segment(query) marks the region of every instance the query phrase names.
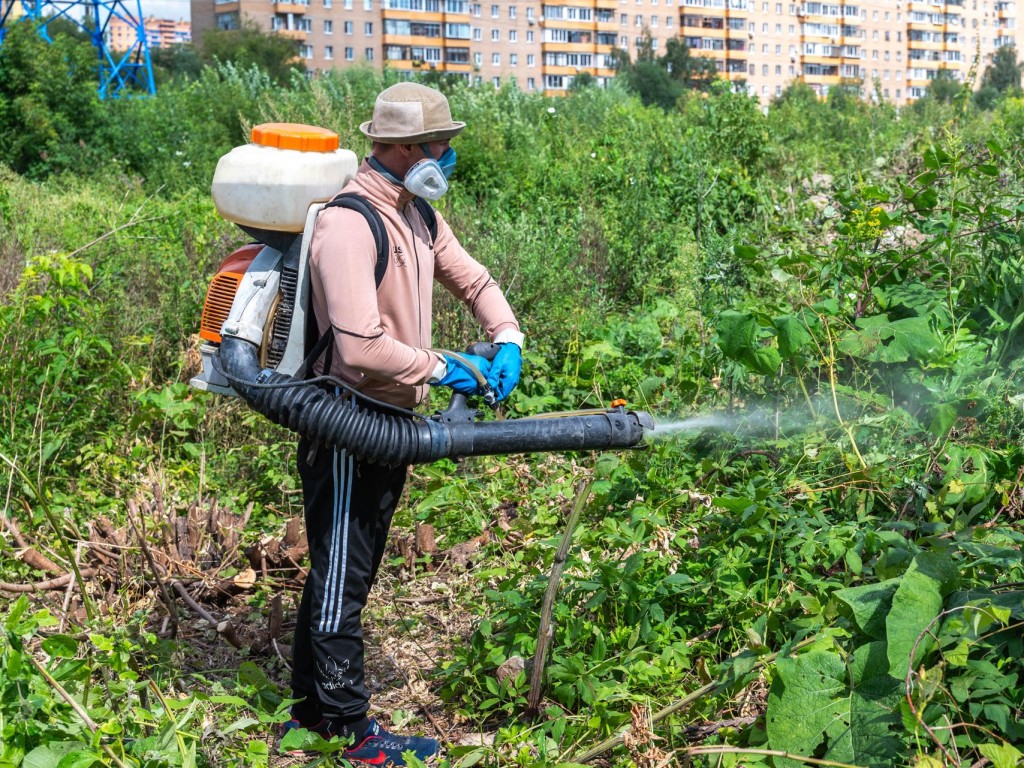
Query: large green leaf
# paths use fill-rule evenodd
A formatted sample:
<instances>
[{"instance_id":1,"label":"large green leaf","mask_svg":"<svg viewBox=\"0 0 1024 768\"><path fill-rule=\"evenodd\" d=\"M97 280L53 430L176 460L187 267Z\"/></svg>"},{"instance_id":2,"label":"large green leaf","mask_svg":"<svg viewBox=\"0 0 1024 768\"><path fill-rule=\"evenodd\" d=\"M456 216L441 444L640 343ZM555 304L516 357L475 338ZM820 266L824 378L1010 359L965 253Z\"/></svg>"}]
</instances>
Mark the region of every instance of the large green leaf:
<instances>
[{"instance_id":1,"label":"large green leaf","mask_svg":"<svg viewBox=\"0 0 1024 768\"><path fill-rule=\"evenodd\" d=\"M760 326L752 313L725 309L719 316L717 324L718 344L725 356L742 363L757 373L768 374L775 372L781 363L779 352L773 347L762 345L759 338Z\"/></svg>"},{"instance_id":2,"label":"large green leaf","mask_svg":"<svg viewBox=\"0 0 1024 768\"><path fill-rule=\"evenodd\" d=\"M943 595L949 592L955 580L955 571L948 557L943 553L922 553L917 556L901 579L892 601L892 607L886 619L887 651L891 676L904 680L910 667L912 657L915 665L920 664L923 658L935 645L927 629L943 608Z\"/></svg>"},{"instance_id":3,"label":"large green leaf","mask_svg":"<svg viewBox=\"0 0 1024 768\"><path fill-rule=\"evenodd\" d=\"M886 674L887 662L884 641L877 641L859 647L853 655L849 670L838 653L831 651L812 651L796 658L780 660L776 666L776 676L769 694L766 725L770 748L808 756L824 754L826 759L866 766L889 766L901 757L901 744L890 728L900 723L895 711L899 701L899 681ZM787 759L777 759L778 768L796 768L800 763Z\"/></svg>"},{"instance_id":4,"label":"large green leaf","mask_svg":"<svg viewBox=\"0 0 1024 768\"><path fill-rule=\"evenodd\" d=\"M781 356L788 359L792 357L813 339L803 317L791 314L774 318L773 323L777 332L778 346Z\"/></svg>"},{"instance_id":5,"label":"large green leaf","mask_svg":"<svg viewBox=\"0 0 1024 768\"><path fill-rule=\"evenodd\" d=\"M850 616L861 631L872 638L879 640L885 640L886 618L891 608L893 597L899 585L899 579L890 579L883 582L838 590L832 594L849 612Z\"/></svg>"},{"instance_id":6,"label":"large green leaf","mask_svg":"<svg viewBox=\"0 0 1024 768\"><path fill-rule=\"evenodd\" d=\"M935 356L941 348L941 343L931 329L927 317L911 317L892 321L884 314L857 319L857 330L852 330L843 335L838 346L843 353L875 362L891 363L904 362L910 359L925 361Z\"/></svg>"}]
</instances>

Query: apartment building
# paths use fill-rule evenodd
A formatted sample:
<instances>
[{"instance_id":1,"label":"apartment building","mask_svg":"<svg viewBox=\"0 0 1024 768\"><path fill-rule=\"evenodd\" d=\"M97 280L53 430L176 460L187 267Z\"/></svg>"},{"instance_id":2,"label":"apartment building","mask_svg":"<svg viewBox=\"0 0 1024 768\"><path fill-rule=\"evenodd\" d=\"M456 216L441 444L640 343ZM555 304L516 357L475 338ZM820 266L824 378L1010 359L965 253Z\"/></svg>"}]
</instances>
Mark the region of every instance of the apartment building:
<instances>
[{"instance_id":1,"label":"apartment building","mask_svg":"<svg viewBox=\"0 0 1024 768\"><path fill-rule=\"evenodd\" d=\"M791 82L799 78L823 95L837 85L859 85L863 96L902 104L922 97L937 74L944 69L962 82L977 58L979 76L999 46L1018 46L1014 3L1009 0L856 0L852 2L820 2L784 3L761 0L684 0L682 35L692 52L712 58L723 76L744 81L749 92L765 100L780 93Z\"/></svg>"},{"instance_id":2,"label":"apartment building","mask_svg":"<svg viewBox=\"0 0 1024 768\"><path fill-rule=\"evenodd\" d=\"M695 55L712 59L721 75L766 102L795 80L803 80L823 96L835 86L859 87L865 98L878 98L901 104L922 97L932 80L944 69L962 81L978 56L980 73L1000 46L1017 44L1015 0L834 0L795 2L768 0L550 0L505 0L486 2L471 0L191 0L193 29L197 39L208 28L237 28L246 17L262 28L300 40L301 54L311 72L362 62L403 72L434 71L462 75L474 82L497 85L513 78L523 90L564 94L578 73L587 72L603 84L614 75L613 52L620 48L634 57L647 40L659 54L669 38L680 37Z\"/></svg>"},{"instance_id":3,"label":"apartment building","mask_svg":"<svg viewBox=\"0 0 1024 768\"><path fill-rule=\"evenodd\" d=\"M181 20L161 19L151 16L144 19L143 24L144 32L149 48L164 48L191 42L191 25L189 21ZM129 51L138 43L138 32L137 27L118 17L112 15L106 31L106 46L113 51Z\"/></svg>"}]
</instances>

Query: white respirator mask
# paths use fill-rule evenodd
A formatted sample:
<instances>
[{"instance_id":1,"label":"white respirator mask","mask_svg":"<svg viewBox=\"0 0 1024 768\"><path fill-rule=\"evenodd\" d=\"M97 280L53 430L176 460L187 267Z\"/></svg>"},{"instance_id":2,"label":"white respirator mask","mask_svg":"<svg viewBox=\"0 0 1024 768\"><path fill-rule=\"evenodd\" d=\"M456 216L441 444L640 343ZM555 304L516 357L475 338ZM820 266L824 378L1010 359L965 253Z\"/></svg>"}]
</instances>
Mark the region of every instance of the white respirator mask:
<instances>
[{"instance_id":1,"label":"white respirator mask","mask_svg":"<svg viewBox=\"0 0 1024 768\"><path fill-rule=\"evenodd\" d=\"M438 159L434 159L426 144L420 144L421 148L427 157L419 161L408 170L403 180L403 184L408 191L417 196L432 201L439 200L448 190L448 180L456 165L456 154L454 149L449 147Z\"/></svg>"}]
</instances>

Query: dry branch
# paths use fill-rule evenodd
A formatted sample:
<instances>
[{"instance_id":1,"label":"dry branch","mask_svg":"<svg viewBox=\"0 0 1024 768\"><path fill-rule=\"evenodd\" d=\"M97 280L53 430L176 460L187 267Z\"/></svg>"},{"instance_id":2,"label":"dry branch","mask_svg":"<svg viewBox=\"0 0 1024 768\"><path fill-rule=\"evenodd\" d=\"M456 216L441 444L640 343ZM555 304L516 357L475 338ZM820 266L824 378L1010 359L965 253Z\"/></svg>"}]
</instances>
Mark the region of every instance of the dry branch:
<instances>
[{"instance_id":1,"label":"dry branch","mask_svg":"<svg viewBox=\"0 0 1024 768\"><path fill-rule=\"evenodd\" d=\"M551 636L551 618L559 581L578 520L590 496L593 480L579 484L575 501L559 547L554 559L542 608L537 645L531 677L526 712L527 717L535 718L539 710L543 684L543 675L547 649Z\"/></svg>"},{"instance_id":2,"label":"dry branch","mask_svg":"<svg viewBox=\"0 0 1024 768\"><path fill-rule=\"evenodd\" d=\"M197 603L181 582L173 581L172 586L190 608L210 625L231 645L237 649L243 647L232 624L227 620L219 621Z\"/></svg>"},{"instance_id":3,"label":"dry branch","mask_svg":"<svg viewBox=\"0 0 1024 768\"><path fill-rule=\"evenodd\" d=\"M75 579L74 574L64 574L64 575L40 582L23 584L15 583L4 583L0 582L0 591L11 593L27 593L39 591L45 591L64 588ZM81 576L84 578L92 577L97 573L97 569L91 568L81 570Z\"/></svg>"}]
</instances>

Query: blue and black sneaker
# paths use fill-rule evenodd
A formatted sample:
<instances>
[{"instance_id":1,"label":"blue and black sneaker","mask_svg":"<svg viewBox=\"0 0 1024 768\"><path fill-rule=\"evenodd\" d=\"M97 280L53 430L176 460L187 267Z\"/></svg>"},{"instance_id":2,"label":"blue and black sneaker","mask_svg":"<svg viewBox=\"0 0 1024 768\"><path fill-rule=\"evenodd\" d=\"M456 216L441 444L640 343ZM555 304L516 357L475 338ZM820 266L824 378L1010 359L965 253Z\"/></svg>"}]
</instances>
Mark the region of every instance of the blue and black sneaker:
<instances>
[{"instance_id":1,"label":"blue and black sneaker","mask_svg":"<svg viewBox=\"0 0 1024 768\"><path fill-rule=\"evenodd\" d=\"M402 755L407 752L412 752L420 761L426 761L438 754L440 745L436 740L423 737L409 737L396 735L384 730L375 719L371 718L363 740L342 752L343 759L357 766L382 766L386 768L393 766L399 767L408 765Z\"/></svg>"}]
</instances>

